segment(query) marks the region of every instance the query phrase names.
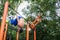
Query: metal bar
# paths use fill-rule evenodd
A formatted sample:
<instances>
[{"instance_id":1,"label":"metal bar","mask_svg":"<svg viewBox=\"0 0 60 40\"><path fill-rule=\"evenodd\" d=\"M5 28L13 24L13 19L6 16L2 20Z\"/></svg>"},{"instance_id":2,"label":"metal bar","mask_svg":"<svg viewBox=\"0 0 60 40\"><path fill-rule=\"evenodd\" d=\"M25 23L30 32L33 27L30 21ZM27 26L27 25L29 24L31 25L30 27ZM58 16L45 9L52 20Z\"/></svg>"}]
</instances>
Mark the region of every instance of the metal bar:
<instances>
[{"instance_id":1,"label":"metal bar","mask_svg":"<svg viewBox=\"0 0 60 40\"><path fill-rule=\"evenodd\" d=\"M29 40L29 24L27 24L26 31L26 40Z\"/></svg>"},{"instance_id":2,"label":"metal bar","mask_svg":"<svg viewBox=\"0 0 60 40\"><path fill-rule=\"evenodd\" d=\"M34 30L34 40L36 40L36 27Z\"/></svg>"},{"instance_id":3,"label":"metal bar","mask_svg":"<svg viewBox=\"0 0 60 40\"><path fill-rule=\"evenodd\" d=\"M8 2L7 0L4 7L4 11L2 21L1 25L0 36L0 40L3 40L3 35L4 27L6 22L6 18L8 11Z\"/></svg>"},{"instance_id":4,"label":"metal bar","mask_svg":"<svg viewBox=\"0 0 60 40\"><path fill-rule=\"evenodd\" d=\"M8 27L8 24L7 23L5 29L6 29L4 33L4 40L6 40L6 36Z\"/></svg>"},{"instance_id":5,"label":"metal bar","mask_svg":"<svg viewBox=\"0 0 60 40\"><path fill-rule=\"evenodd\" d=\"M18 30L16 34L16 40L19 40L19 34L20 30L18 26Z\"/></svg>"}]
</instances>

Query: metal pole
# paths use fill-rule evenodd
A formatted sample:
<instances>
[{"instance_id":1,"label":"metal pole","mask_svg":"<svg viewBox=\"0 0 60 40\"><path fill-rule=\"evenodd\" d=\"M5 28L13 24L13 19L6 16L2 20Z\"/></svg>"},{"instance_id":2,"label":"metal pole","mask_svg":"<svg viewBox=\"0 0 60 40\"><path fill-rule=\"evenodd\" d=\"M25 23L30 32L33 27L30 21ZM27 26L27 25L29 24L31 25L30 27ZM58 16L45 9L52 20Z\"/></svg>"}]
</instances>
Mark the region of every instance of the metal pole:
<instances>
[{"instance_id":1,"label":"metal pole","mask_svg":"<svg viewBox=\"0 0 60 40\"><path fill-rule=\"evenodd\" d=\"M8 27L8 24L6 24L4 35L4 40L6 40L6 36Z\"/></svg>"},{"instance_id":2,"label":"metal pole","mask_svg":"<svg viewBox=\"0 0 60 40\"><path fill-rule=\"evenodd\" d=\"M4 13L3 14L1 26L0 35L0 40L3 40L3 35L4 27L6 22L6 18L8 11L8 1L6 1L4 8Z\"/></svg>"},{"instance_id":3,"label":"metal pole","mask_svg":"<svg viewBox=\"0 0 60 40\"><path fill-rule=\"evenodd\" d=\"M29 40L29 24L28 22L26 29L26 40Z\"/></svg>"},{"instance_id":4,"label":"metal pole","mask_svg":"<svg viewBox=\"0 0 60 40\"><path fill-rule=\"evenodd\" d=\"M19 27L16 35L16 40L19 40L19 32L20 30Z\"/></svg>"},{"instance_id":5,"label":"metal pole","mask_svg":"<svg viewBox=\"0 0 60 40\"><path fill-rule=\"evenodd\" d=\"M34 40L36 40L36 27L34 30Z\"/></svg>"}]
</instances>

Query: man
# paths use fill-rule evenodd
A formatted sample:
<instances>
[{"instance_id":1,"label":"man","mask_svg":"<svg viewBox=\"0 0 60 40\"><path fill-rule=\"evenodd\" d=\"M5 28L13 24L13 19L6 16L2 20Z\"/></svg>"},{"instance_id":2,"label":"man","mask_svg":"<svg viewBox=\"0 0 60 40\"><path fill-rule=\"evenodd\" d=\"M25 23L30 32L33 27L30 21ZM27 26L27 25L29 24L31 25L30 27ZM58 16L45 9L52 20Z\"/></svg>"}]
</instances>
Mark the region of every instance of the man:
<instances>
[{"instance_id":1,"label":"man","mask_svg":"<svg viewBox=\"0 0 60 40\"><path fill-rule=\"evenodd\" d=\"M22 29L24 26L24 18L23 17L19 15L19 16L14 17L16 16L12 17L14 16L8 17L10 18L9 22L11 25L18 26L18 29L21 29L20 32L24 30Z\"/></svg>"}]
</instances>

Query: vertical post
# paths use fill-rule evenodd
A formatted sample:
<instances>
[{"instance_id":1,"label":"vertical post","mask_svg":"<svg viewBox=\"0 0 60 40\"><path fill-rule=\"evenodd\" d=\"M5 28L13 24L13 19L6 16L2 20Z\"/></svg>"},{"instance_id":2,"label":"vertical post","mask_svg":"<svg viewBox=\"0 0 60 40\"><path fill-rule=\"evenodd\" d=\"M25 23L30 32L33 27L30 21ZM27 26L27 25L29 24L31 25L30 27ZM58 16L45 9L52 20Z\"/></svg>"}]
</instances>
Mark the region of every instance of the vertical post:
<instances>
[{"instance_id":1,"label":"vertical post","mask_svg":"<svg viewBox=\"0 0 60 40\"><path fill-rule=\"evenodd\" d=\"M36 40L36 27L34 30L34 40Z\"/></svg>"},{"instance_id":2,"label":"vertical post","mask_svg":"<svg viewBox=\"0 0 60 40\"><path fill-rule=\"evenodd\" d=\"M1 31L1 27L0 25L0 29Z\"/></svg>"},{"instance_id":3,"label":"vertical post","mask_svg":"<svg viewBox=\"0 0 60 40\"><path fill-rule=\"evenodd\" d=\"M16 40L19 40L19 32L20 30L19 27L16 35Z\"/></svg>"},{"instance_id":4,"label":"vertical post","mask_svg":"<svg viewBox=\"0 0 60 40\"><path fill-rule=\"evenodd\" d=\"M6 40L6 37L8 25L6 24L4 35L4 40Z\"/></svg>"},{"instance_id":5,"label":"vertical post","mask_svg":"<svg viewBox=\"0 0 60 40\"><path fill-rule=\"evenodd\" d=\"M3 35L4 27L6 22L6 18L8 11L8 1L6 1L4 8L4 13L3 14L1 26L0 35L0 40L3 40Z\"/></svg>"},{"instance_id":6,"label":"vertical post","mask_svg":"<svg viewBox=\"0 0 60 40\"><path fill-rule=\"evenodd\" d=\"M29 24L28 22L26 29L26 40L29 40Z\"/></svg>"}]
</instances>

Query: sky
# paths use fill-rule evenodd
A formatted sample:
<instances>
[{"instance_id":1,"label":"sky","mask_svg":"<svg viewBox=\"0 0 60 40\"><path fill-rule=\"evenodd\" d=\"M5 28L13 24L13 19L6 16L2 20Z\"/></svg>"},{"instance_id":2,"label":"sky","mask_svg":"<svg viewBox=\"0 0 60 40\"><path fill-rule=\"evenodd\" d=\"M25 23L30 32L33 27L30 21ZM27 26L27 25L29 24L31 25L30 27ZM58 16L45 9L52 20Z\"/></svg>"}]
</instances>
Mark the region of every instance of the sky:
<instances>
[{"instance_id":1,"label":"sky","mask_svg":"<svg viewBox=\"0 0 60 40\"><path fill-rule=\"evenodd\" d=\"M31 4L27 2L29 1L23 1L19 6L17 10L17 12L19 12L24 18L25 16L22 11L22 9L26 8L29 4L30 5ZM60 8L55 10L57 11L56 12L57 16L59 16L60 18ZM58 7L58 3L57 5L58 1L56 4L56 7ZM59 1L59 3L60 3L60 2Z\"/></svg>"},{"instance_id":2,"label":"sky","mask_svg":"<svg viewBox=\"0 0 60 40\"><path fill-rule=\"evenodd\" d=\"M25 16L22 11L22 9L27 8L28 5L31 5L27 2L29 1L22 1L24 2L20 3L19 8L18 6L17 12L20 13L20 16L21 14L24 18Z\"/></svg>"},{"instance_id":3,"label":"sky","mask_svg":"<svg viewBox=\"0 0 60 40\"><path fill-rule=\"evenodd\" d=\"M60 2L59 0L56 4L56 11L55 9L57 16L59 16L60 18Z\"/></svg>"},{"instance_id":4,"label":"sky","mask_svg":"<svg viewBox=\"0 0 60 40\"><path fill-rule=\"evenodd\" d=\"M27 8L28 5L30 5L30 3L28 3L28 1L23 1L22 3L20 3L19 7L17 8L17 12L20 13L20 15L22 15L25 18L26 16L23 14L22 9ZM60 17L60 8L59 9L56 9L56 14L57 14L57 16L59 16ZM58 2L56 4L56 7L58 7L58 4L57 4ZM48 14L48 15L50 15ZM1 3L1 2L0 2ZM49 13L49 12L48 12Z\"/></svg>"}]
</instances>

